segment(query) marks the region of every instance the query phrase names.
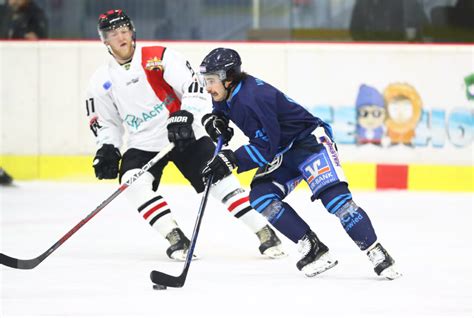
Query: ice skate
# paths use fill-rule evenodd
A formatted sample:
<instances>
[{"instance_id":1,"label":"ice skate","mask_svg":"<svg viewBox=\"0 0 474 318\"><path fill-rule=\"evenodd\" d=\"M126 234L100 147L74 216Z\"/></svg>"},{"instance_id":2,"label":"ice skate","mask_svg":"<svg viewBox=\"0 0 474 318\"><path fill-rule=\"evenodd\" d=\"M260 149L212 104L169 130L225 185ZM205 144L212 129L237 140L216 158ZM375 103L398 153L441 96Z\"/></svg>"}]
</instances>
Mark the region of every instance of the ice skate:
<instances>
[{"instance_id":1,"label":"ice skate","mask_svg":"<svg viewBox=\"0 0 474 318\"><path fill-rule=\"evenodd\" d=\"M393 280L402 276L402 274L396 269L395 262L392 258L380 243L376 243L373 247L368 250L367 254L374 267L374 271L378 276L383 277L389 280Z\"/></svg>"},{"instance_id":2,"label":"ice skate","mask_svg":"<svg viewBox=\"0 0 474 318\"><path fill-rule=\"evenodd\" d=\"M0 168L0 185L11 185L13 181L12 177L8 174L7 173L3 168Z\"/></svg>"},{"instance_id":3,"label":"ice skate","mask_svg":"<svg viewBox=\"0 0 474 318\"><path fill-rule=\"evenodd\" d=\"M180 261L185 261L188 250L190 245L190 241L185 235L179 228L174 228L166 237L170 244L170 247L166 251L169 258Z\"/></svg>"},{"instance_id":4,"label":"ice skate","mask_svg":"<svg viewBox=\"0 0 474 318\"><path fill-rule=\"evenodd\" d=\"M272 228L267 225L260 230L256 233L260 241L261 245L259 246L259 250L261 254L266 256L270 258L276 259L288 256L287 255L282 248L281 241L276 235Z\"/></svg>"},{"instance_id":5,"label":"ice skate","mask_svg":"<svg viewBox=\"0 0 474 318\"><path fill-rule=\"evenodd\" d=\"M328 247L319 240L314 232L310 231L298 242L299 245L298 250L303 256L296 264L297 268L304 273L307 277L312 277L321 273L337 265L338 261L336 260L330 255Z\"/></svg>"}]
</instances>

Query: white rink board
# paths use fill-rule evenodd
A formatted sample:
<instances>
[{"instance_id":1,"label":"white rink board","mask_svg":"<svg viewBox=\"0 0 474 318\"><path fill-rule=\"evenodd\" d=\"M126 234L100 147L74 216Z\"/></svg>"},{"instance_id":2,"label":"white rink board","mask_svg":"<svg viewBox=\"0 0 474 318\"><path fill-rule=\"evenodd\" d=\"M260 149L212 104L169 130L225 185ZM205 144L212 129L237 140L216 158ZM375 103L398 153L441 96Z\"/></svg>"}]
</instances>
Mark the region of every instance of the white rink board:
<instances>
[{"instance_id":1,"label":"white rink board","mask_svg":"<svg viewBox=\"0 0 474 318\"><path fill-rule=\"evenodd\" d=\"M296 270L297 253L294 245L284 238L284 244L291 255L284 260L266 260L259 255L257 238L232 218L211 199L205 213L196 251L201 259L192 263L186 283L182 289L152 290L148 272L154 269L178 276L183 264L168 260L165 254L166 242L145 223L121 195L35 269L26 271L0 267L0 314L2 318L25 317L192 317L197 318L236 317L472 317L472 220L473 202L471 194L421 193L389 191L377 193L356 192L353 197L370 215L379 238L396 260L405 277L395 281L381 280L375 276L368 260L346 235L336 218L323 210L319 204L310 203L308 191L296 191L288 200L329 247L341 264L316 278L306 278ZM31 258L41 254L116 189L116 185L32 182L18 182L15 187L0 188L0 248L2 253L21 258ZM189 187L162 187L162 192L186 233L191 233L200 199Z\"/></svg>"},{"instance_id":2,"label":"white rink board","mask_svg":"<svg viewBox=\"0 0 474 318\"><path fill-rule=\"evenodd\" d=\"M423 102L423 110L430 114L435 110L444 114L435 132L431 127L422 131L426 136L427 146L400 152L396 149L382 149L375 147L355 147L337 140L345 161L407 164L412 163L455 165L472 165L472 144L474 137L474 100L466 99L466 86L462 78L474 73L474 45L339 44L294 43L226 43L204 42L139 42L145 45L164 45L177 50L184 54L196 69L203 58L211 49L221 46L231 47L239 51L243 60L243 70L272 84L308 108L327 105L332 112L345 107L354 108L359 85L364 84L373 86L381 92L390 84L398 82L407 83L415 87ZM0 139L0 155L92 155L95 151L94 139L89 129L85 113L84 95L88 80L98 66L109 57L105 47L98 41L60 41L14 42L0 41L1 60L0 97L0 125L2 133ZM247 141L242 135L238 134L232 142L233 148ZM353 125L353 123L335 122L337 136L340 125ZM451 118L454 111L460 112L461 119ZM439 138L440 146L432 146L434 137Z\"/></svg>"}]
</instances>

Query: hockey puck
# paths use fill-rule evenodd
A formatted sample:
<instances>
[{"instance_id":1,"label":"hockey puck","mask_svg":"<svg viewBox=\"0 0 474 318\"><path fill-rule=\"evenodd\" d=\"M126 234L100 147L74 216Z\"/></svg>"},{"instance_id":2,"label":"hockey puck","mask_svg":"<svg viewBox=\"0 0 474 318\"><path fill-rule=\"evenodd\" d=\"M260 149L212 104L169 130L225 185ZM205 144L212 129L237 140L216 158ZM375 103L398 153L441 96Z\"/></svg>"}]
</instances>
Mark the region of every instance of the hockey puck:
<instances>
[{"instance_id":1,"label":"hockey puck","mask_svg":"<svg viewBox=\"0 0 474 318\"><path fill-rule=\"evenodd\" d=\"M153 289L158 290L166 290L167 288L167 286L158 284L154 284L156 285L153 285Z\"/></svg>"}]
</instances>

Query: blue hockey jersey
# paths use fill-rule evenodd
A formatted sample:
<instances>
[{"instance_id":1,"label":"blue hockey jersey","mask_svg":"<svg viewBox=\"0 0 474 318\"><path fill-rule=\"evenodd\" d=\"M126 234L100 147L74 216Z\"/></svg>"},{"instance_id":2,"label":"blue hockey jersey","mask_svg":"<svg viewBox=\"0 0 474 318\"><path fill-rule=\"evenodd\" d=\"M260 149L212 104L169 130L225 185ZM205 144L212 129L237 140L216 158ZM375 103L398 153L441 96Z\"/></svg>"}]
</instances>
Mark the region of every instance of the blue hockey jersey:
<instances>
[{"instance_id":1,"label":"blue hockey jersey","mask_svg":"<svg viewBox=\"0 0 474 318\"><path fill-rule=\"evenodd\" d=\"M237 160L238 172L246 171L257 167L261 167L272 161L275 156L288 150L294 142L306 137L319 125L328 125L320 119L314 116L296 102L274 87L255 77L249 76L240 82L234 90L230 100L221 102L213 102L213 112L223 114L235 123L249 139L249 144L241 146L234 152Z\"/></svg>"}]
</instances>

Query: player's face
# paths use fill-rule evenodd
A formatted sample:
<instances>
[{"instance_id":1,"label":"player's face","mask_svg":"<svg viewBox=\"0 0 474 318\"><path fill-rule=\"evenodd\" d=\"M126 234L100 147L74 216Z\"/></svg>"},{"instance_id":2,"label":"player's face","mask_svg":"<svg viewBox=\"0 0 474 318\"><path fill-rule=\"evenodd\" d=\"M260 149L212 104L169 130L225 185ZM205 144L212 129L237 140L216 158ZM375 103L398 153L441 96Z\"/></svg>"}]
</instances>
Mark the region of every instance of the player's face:
<instances>
[{"instance_id":1,"label":"player's face","mask_svg":"<svg viewBox=\"0 0 474 318\"><path fill-rule=\"evenodd\" d=\"M205 75L204 77L204 81L205 87L207 91L212 97L214 101L218 102L223 101L226 97L227 95L226 90L221 80L217 74L212 74L210 75Z\"/></svg>"},{"instance_id":2,"label":"player's face","mask_svg":"<svg viewBox=\"0 0 474 318\"><path fill-rule=\"evenodd\" d=\"M106 44L109 45L115 58L116 58L119 63L129 61L133 55L134 51L133 42L133 32L126 26L124 26L108 32L107 31Z\"/></svg>"}]
</instances>

